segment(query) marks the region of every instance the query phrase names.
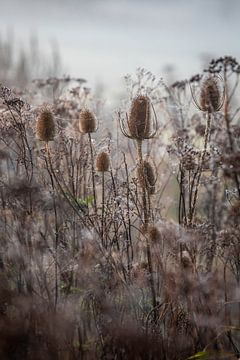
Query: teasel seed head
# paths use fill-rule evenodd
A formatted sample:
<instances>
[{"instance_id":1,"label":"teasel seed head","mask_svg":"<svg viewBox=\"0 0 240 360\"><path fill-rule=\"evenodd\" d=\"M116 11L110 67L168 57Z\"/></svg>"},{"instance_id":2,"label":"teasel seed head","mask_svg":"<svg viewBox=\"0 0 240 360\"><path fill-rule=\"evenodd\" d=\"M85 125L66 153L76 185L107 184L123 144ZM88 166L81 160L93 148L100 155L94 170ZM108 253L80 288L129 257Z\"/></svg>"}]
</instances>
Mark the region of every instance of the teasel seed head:
<instances>
[{"instance_id":1,"label":"teasel seed head","mask_svg":"<svg viewBox=\"0 0 240 360\"><path fill-rule=\"evenodd\" d=\"M155 112L150 100L148 96L143 95L139 95L133 99L131 105L129 113L127 116L126 125L120 118L120 125L122 133L127 137L133 139L141 141L145 139L149 139L154 137L156 133L157 129L157 121ZM154 115L154 120L152 125L152 117L151 108L153 109Z\"/></svg>"},{"instance_id":2,"label":"teasel seed head","mask_svg":"<svg viewBox=\"0 0 240 360\"><path fill-rule=\"evenodd\" d=\"M128 125L129 127L129 132L132 137L136 139L142 140L149 137L150 133L150 101L148 97L147 96L139 95L132 101L129 117Z\"/></svg>"},{"instance_id":3,"label":"teasel seed head","mask_svg":"<svg viewBox=\"0 0 240 360\"><path fill-rule=\"evenodd\" d=\"M92 133L96 131L97 129L96 119L94 114L89 110L88 109L85 109L81 110L79 118L79 129L81 133Z\"/></svg>"},{"instance_id":4,"label":"teasel seed head","mask_svg":"<svg viewBox=\"0 0 240 360\"><path fill-rule=\"evenodd\" d=\"M149 195L153 195L155 192L155 187L156 179L155 172L152 165L146 160L144 160L141 166L140 162L137 167L137 177L140 184L143 188L145 187L149 194Z\"/></svg>"},{"instance_id":5,"label":"teasel seed head","mask_svg":"<svg viewBox=\"0 0 240 360\"><path fill-rule=\"evenodd\" d=\"M96 170L99 172L107 172L109 170L110 162L109 156L107 152L103 151L102 151L97 155L96 162Z\"/></svg>"},{"instance_id":6,"label":"teasel seed head","mask_svg":"<svg viewBox=\"0 0 240 360\"><path fill-rule=\"evenodd\" d=\"M52 112L48 109L43 109L39 115L37 119L37 123L36 130L37 136L39 140L47 142L54 140L55 132L55 127L54 118Z\"/></svg>"},{"instance_id":7,"label":"teasel seed head","mask_svg":"<svg viewBox=\"0 0 240 360\"><path fill-rule=\"evenodd\" d=\"M210 113L218 111L220 109L222 100L221 99L221 94L220 90L219 85L215 78L210 77L203 81L201 88L200 95L200 105L203 111L210 112Z\"/></svg>"},{"instance_id":8,"label":"teasel seed head","mask_svg":"<svg viewBox=\"0 0 240 360\"><path fill-rule=\"evenodd\" d=\"M212 113L216 112L220 110L223 104L225 96L225 90L223 85L222 80L219 76L215 75L211 75L204 78L203 79L200 84L200 92L197 100L197 98L192 89L191 88L194 101L196 105L201 111L205 112Z\"/></svg>"}]
</instances>

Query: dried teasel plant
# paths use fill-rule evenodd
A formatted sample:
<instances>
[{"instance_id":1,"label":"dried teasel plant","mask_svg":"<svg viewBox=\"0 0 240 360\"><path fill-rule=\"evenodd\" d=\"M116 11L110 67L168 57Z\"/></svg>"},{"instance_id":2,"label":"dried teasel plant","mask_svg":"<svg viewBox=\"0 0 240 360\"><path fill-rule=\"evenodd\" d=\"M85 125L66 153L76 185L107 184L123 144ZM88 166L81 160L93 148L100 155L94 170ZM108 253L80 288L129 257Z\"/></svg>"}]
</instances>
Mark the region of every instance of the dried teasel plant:
<instances>
[{"instance_id":1,"label":"dried teasel plant","mask_svg":"<svg viewBox=\"0 0 240 360\"><path fill-rule=\"evenodd\" d=\"M145 139L149 139L153 138L156 134L157 130L157 120L155 112L150 100L148 96L143 95L139 95L133 99L130 109L129 114L130 115L126 114L126 123L120 118L120 127L123 135L129 138L141 141ZM151 108L154 114L154 120L152 124L152 113Z\"/></svg>"},{"instance_id":2,"label":"dried teasel plant","mask_svg":"<svg viewBox=\"0 0 240 360\"><path fill-rule=\"evenodd\" d=\"M79 129L81 133L86 134L92 133L97 131L98 124L97 123L95 115L88 109L82 109L79 116Z\"/></svg>"},{"instance_id":3,"label":"dried teasel plant","mask_svg":"<svg viewBox=\"0 0 240 360\"><path fill-rule=\"evenodd\" d=\"M91 163L92 183L93 190L94 206L95 214L97 214L97 206L96 193L95 176L94 161L94 157L92 141L91 133L93 133L97 131L98 125L95 115L88 109L82 109L79 116L79 131L84 134L88 134L88 140L90 149L91 159Z\"/></svg>"},{"instance_id":4,"label":"dried teasel plant","mask_svg":"<svg viewBox=\"0 0 240 360\"><path fill-rule=\"evenodd\" d=\"M96 170L99 172L107 172L109 170L110 162L109 156L107 152L103 151L102 151L97 155L96 162Z\"/></svg>"},{"instance_id":5,"label":"dried teasel plant","mask_svg":"<svg viewBox=\"0 0 240 360\"><path fill-rule=\"evenodd\" d=\"M55 126L53 114L48 108L43 108L40 113L37 119L36 131L37 137L40 141L45 141L46 143L54 140L55 132Z\"/></svg>"},{"instance_id":6,"label":"dried teasel plant","mask_svg":"<svg viewBox=\"0 0 240 360\"><path fill-rule=\"evenodd\" d=\"M219 75L214 74L210 74L203 78L200 82L200 91L197 97L194 92L192 86L191 88L192 96L195 104L198 108L206 114L206 123L204 137L204 147L201 153L199 164L197 170L197 175L195 188L191 210L188 217L188 225L191 226L195 212L201 176L203 169L203 165L204 163L211 130L211 118L212 114L220 110L223 104L225 97L225 92L222 80Z\"/></svg>"},{"instance_id":7,"label":"dried teasel plant","mask_svg":"<svg viewBox=\"0 0 240 360\"><path fill-rule=\"evenodd\" d=\"M129 115L126 114L126 125L119 114L120 127L123 134L125 136L136 141L137 149L138 172L142 193L142 197L143 225L144 231L147 231L149 223L151 209L149 193L153 193L155 182L152 169L149 165L144 166L144 163L142 151L142 144L143 140L151 139L155 136L158 129L156 114L152 105L149 97L145 95L139 95L132 100L131 106L129 111ZM148 263L149 279L152 297L152 306L154 310L154 317L156 320L156 295L154 282L151 251L148 237L146 237L147 263ZM152 110L153 110L154 119L152 124Z\"/></svg>"},{"instance_id":8,"label":"dried teasel plant","mask_svg":"<svg viewBox=\"0 0 240 360\"><path fill-rule=\"evenodd\" d=\"M110 161L109 155L106 151L102 150L97 156L96 161L96 170L102 174L102 219L102 229L101 231L102 245L105 246L104 241L105 218L105 172L109 171Z\"/></svg>"},{"instance_id":9,"label":"dried teasel plant","mask_svg":"<svg viewBox=\"0 0 240 360\"><path fill-rule=\"evenodd\" d=\"M209 74L211 75L203 76L197 89L191 85L190 87L194 103L198 109L204 112L209 113L213 113L217 112L222 108L225 98L225 90L222 79L219 75L213 74Z\"/></svg>"}]
</instances>

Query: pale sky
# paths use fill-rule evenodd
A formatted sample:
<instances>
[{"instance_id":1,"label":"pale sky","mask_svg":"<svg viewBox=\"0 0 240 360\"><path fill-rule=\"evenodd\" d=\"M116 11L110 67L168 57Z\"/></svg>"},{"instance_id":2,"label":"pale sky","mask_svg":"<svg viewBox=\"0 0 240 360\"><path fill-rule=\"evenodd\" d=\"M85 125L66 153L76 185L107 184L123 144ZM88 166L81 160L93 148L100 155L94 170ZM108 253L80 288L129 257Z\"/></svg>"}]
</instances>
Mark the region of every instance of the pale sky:
<instances>
[{"instance_id":1,"label":"pale sky","mask_svg":"<svg viewBox=\"0 0 240 360\"><path fill-rule=\"evenodd\" d=\"M134 74L136 67L144 67L160 77L164 75L164 65L173 64L180 79L184 78L201 71L203 56L207 54L215 56L231 55L240 59L239 35L240 31L240 0L106 0L15 0L0 0L0 33L4 34L9 29L13 30L17 39L20 43L26 42L32 33L37 34L42 50L48 47L52 40L56 40L59 46L62 60L68 75L86 78L91 86L102 80L112 91L119 86L121 80L126 73Z\"/></svg>"}]
</instances>

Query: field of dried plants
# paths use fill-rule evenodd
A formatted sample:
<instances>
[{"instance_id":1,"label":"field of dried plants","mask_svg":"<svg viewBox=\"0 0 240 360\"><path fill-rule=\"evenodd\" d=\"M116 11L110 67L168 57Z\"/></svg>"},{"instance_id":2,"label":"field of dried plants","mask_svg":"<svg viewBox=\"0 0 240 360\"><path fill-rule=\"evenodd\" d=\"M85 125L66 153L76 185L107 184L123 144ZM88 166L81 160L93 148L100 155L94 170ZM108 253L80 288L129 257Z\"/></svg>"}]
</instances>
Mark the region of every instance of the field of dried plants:
<instances>
[{"instance_id":1,"label":"field of dried plants","mask_svg":"<svg viewBox=\"0 0 240 360\"><path fill-rule=\"evenodd\" d=\"M158 81L149 71L139 68L134 76L126 76L126 92L120 106L112 111L106 111L103 101L94 97L81 79L55 78L34 81L30 89L20 93L1 84L0 91L0 241L0 359L68 360L79 359L148 359L175 360L198 359L240 359L240 95L239 88L240 66L234 58L224 57L212 61L207 69L190 79L167 86L162 79Z\"/></svg>"}]
</instances>

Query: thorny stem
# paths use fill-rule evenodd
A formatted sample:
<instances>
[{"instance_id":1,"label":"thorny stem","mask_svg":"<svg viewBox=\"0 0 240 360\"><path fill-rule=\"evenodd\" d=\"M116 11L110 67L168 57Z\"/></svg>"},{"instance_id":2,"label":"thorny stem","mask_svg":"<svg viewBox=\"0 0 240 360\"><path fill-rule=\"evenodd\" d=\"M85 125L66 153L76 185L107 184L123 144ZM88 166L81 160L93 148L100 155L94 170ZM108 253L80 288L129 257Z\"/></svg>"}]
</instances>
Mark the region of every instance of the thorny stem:
<instances>
[{"instance_id":1,"label":"thorny stem","mask_svg":"<svg viewBox=\"0 0 240 360\"><path fill-rule=\"evenodd\" d=\"M147 230L149 220L148 217L147 201L146 190L146 185L144 169L142 151L142 142L141 140L137 140L137 149L140 171L143 177L143 184L144 186L142 188L142 200L143 210L144 222L144 226L146 229Z\"/></svg>"},{"instance_id":2,"label":"thorny stem","mask_svg":"<svg viewBox=\"0 0 240 360\"><path fill-rule=\"evenodd\" d=\"M147 206L146 188L146 184L144 168L142 152L142 140L137 140L137 150L140 169L140 171L143 177L142 196L142 202L144 217L144 229L146 233L147 231L149 220L149 216ZM152 260L150 246L148 236L146 236L147 258L148 263L148 267L150 278L149 278L152 296L152 304L154 311L154 319L155 321L157 317L156 308L157 304L156 299L156 295L155 291L153 273Z\"/></svg>"},{"instance_id":3,"label":"thorny stem","mask_svg":"<svg viewBox=\"0 0 240 360\"><path fill-rule=\"evenodd\" d=\"M105 203L104 199L105 197L105 180L104 171L102 171L102 226L101 233L102 241L102 245L104 245L104 219Z\"/></svg>"},{"instance_id":4,"label":"thorny stem","mask_svg":"<svg viewBox=\"0 0 240 360\"><path fill-rule=\"evenodd\" d=\"M95 214L97 214L97 208L96 195L95 178L94 161L93 148L92 144L91 133L88 133L88 137L90 149L91 157L91 164L92 180L93 194L94 202L94 206Z\"/></svg>"},{"instance_id":5,"label":"thorny stem","mask_svg":"<svg viewBox=\"0 0 240 360\"><path fill-rule=\"evenodd\" d=\"M191 228L195 213L197 200L200 182L202 172L205 158L207 150L207 146L209 138L210 131L211 125L211 115L208 111L207 116L207 121L205 130L204 141L204 148L201 154L201 155L198 168L198 173L195 187L195 191L193 199L193 203L191 208L189 212L188 224Z\"/></svg>"},{"instance_id":6,"label":"thorny stem","mask_svg":"<svg viewBox=\"0 0 240 360\"><path fill-rule=\"evenodd\" d=\"M51 182L51 184L53 192L53 205L54 209L55 225L55 308L57 307L58 295L58 249L59 235L58 222L57 211L55 195L55 189L53 177L51 172L48 167L47 167ZM46 151L47 155L46 162L47 163L51 164L51 160L50 151L48 144L46 141L45 146Z\"/></svg>"}]
</instances>

